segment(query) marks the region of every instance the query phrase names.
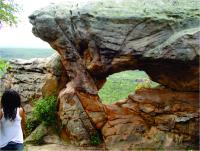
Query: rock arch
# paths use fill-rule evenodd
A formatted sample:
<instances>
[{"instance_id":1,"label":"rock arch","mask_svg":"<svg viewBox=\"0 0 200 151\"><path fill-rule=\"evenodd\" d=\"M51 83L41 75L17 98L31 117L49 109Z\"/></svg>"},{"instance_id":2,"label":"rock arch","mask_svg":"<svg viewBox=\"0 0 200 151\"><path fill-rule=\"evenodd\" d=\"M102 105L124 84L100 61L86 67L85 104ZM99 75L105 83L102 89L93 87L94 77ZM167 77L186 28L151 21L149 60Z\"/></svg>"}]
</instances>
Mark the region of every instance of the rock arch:
<instances>
[{"instance_id":1,"label":"rock arch","mask_svg":"<svg viewBox=\"0 0 200 151\"><path fill-rule=\"evenodd\" d=\"M192 145L192 137L197 138L199 133L197 133L199 118L198 107L199 85L199 40L200 34L198 26L199 17L191 7L181 10L182 14L176 14L173 11L178 9L175 5L170 13L159 9L157 13L147 5L146 11L151 13L151 15L146 15L145 11L141 14L134 10L136 6L131 5L132 1L128 0L123 3L115 3L112 1L106 1L90 3L83 7L75 6L72 8L68 5L51 5L44 9L35 12L29 17L30 21L33 26L33 34L38 37L47 42L60 54L62 62L69 78L69 81L59 95L59 114L61 121L64 126L63 132L73 140L87 140L88 136L95 132L97 129L101 130L105 142L109 146L117 142L128 149L143 147L149 148L151 144L163 138L163 143L159 142L167 148L174 146L180 141L185 141L187 138ZM116 103L112 105L105 105L101 103L98 95L98 91L104 82L107 76L113 73L131 69L142 69L155 81L167 87L166 89L148 89L139 91L134 94L130 94L128 99ZM158 146L154 145L153 148L159 148L159 143ZM157 14L166 15L164 18ZM186 130L188 125L192 129ZM166 6L171 5L169 1ZM153 134L157 138L152 137Z\"/></svg>"}]
</instances>

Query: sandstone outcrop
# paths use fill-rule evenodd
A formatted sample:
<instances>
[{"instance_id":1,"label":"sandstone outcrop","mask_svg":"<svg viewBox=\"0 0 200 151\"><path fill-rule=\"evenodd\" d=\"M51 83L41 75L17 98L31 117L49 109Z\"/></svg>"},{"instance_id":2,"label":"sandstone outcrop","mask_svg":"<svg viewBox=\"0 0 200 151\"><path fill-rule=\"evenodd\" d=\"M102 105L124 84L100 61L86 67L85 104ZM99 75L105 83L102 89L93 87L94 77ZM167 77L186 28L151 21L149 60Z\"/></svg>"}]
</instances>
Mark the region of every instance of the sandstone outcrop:
<instances>
[{"instance_id":1,"label":"sandstone outcrop","mask_svg":"<svg viewBox=\"0 0 200 151\"><path fill-rule=\"evenodd\" d=\"M26 112L28 116L31 116L32 110L34 106L34 102L40 98L49 96L53 94L58 95L58 94L68 81L68 76L62 65L58 54L55 54L50 57L46 58L34 58L29 60L21 59L15 59L9 61L9 67L6 72L1 79L0 96L1 96L4 90L11 88L15 90L20 94L22 101L22 105ZM73 142L72 143L84 145L90 143L90 136L91 136L97 133L96 130L89 119L79 100L75 99L74 103L69 101L68 105L60 103L60 104L63 108L63 110L59 110L58 114L62 120L61 125L65 125L65 123L68 123L66 130L62 131L60 135L64 138L69 139ZM34 131L26 140L26 142L34 142ZM35 131L40 130L39 126ZM70 136L70 139L65 137ZM44 139L44 142L49 142ZM75 95L71 97L77 97ZM43 134L46 135L47 132ZM59 94L62 95L62 93Z\"/></svg>"},{"instance_id":2,"label":"sandstone outcrop","mask_svg":"<svg viewBox=\"0 0 200 151\"><path fill-rule=\"evenodd\" d=\"M38 99L43 96L44 97L51 95L54 93L57 93L65 86L61 84L66 82L68 77L64 76L64 71L60 68L63 68L58 54L55 54L48 58L34 58L29 60L19 59L14 59L9 61L9 66L6 73L4 75L1 79L1 84L0 93L1 93L6 89L12 88L13 89L17 91L21 96L23 106L26 112L29 113L32 111L33 103L33 101Z\"/></svg>"},{"instance_id":3,"label":"sandstone outcrop","mask_svg":"<svg viewBox=\"0 0 200 151\"><path fill-rule=\"evenodd\" d=\"M126 150L143 149L159 149L164 148L168 150L175 150L194 147L199 148L194 144L198 144L199 138L199 103L198 101L199 97L198 93L192 92L178 92L167 89L159 88L161 89L141 89L132 94L129 95L128 99L122 100L111 105L107 106L105 111L108 118L106 123L102 129L102 135L104 136L106 143L117 148L121 147L121 148ZM119 146L115 145L116 142L119 142ZM190 144L188 144L187 140L190 140Z\"/></svg>"},{"instance_id":4,"label":"sandstone outcrop","mask_svg":"<svg viewBox=\"0 0 200 151\"><path fill-rule=\"evenodd\" d=\"M199 94L199 43L200 37L198 1L193 0L189 1L161 1L131 0L119 1L105 0L107 1L94 2L84 5L73 5L73 7L69 4L53 5L35 12L29 17L30 21L33 26L33 34L38 37L47 42L60 54L61 60L69 80L66 84L66 86L59 94L59 117L66 135L74 140L78 140L84 131L93 132L90 127L95 126L96 129L101 130L103 138L109 149L113 144L117 144L125 149L146 148L158 149L163 148L170 149L175 148L177 149L190 147L195 149L198 148L199 126L199 108L198 104ZM98 95L98 91L104 83L108 75L117 72L136 69L144 70L152 79L166 87L165 89L142 90L130 95L129 98L111 105L103 105ZM74 120L78 123L82 123L84 128L76 129L76 124L70 120ZM80 118L76 119L74 117L77 113ZM80 112L74 107L79 106ZM87 126L90 125L88 121L92 121L92 126Z\"/></svg>"}]
</instances>

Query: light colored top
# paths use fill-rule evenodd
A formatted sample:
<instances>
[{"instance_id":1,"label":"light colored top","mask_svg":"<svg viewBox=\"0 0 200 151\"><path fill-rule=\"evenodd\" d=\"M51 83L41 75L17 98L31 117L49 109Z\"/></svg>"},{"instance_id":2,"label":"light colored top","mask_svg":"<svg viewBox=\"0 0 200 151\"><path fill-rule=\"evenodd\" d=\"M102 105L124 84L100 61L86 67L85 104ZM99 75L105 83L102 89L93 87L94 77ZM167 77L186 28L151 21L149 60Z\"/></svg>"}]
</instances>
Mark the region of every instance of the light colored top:
<instances>
[{"instance_id":1,"label":"light colored top","mask_svg":"<svg viewBox=\"0 0 200 151\"><path fill-rule=\"evenodd\" d=\"M4 118L4 114L1 120L0 121L0 148L4 147L10 142L23 143L23 134L22 130L21 123L22 118L20 117L19 108L17 108L17 111L16 118L12 121L9 120Z\"/></svg>"}]
</instances>

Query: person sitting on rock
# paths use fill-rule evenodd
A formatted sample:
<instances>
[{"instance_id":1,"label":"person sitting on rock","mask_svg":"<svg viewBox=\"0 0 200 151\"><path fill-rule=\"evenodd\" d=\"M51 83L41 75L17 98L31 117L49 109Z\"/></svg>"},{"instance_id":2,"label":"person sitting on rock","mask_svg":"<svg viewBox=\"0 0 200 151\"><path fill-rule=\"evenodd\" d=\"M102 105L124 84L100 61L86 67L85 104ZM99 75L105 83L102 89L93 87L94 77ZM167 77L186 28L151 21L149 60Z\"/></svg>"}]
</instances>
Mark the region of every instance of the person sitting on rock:
<instances>
[{"instance_id":1,"label":"person sitting on rock","mask_svg":"<svg viewBox=\"0 0 200 151\"><path fill-rule=\"evenodd\" d=\"M21 102L20 95L15 91L11 89L9 89L4 92L1 99L0 119L0 149L1 151L6 150L13 150L22 151L24 147L23 142L23 136L25 121L25 113L22 107L21 106Z\"/></svg>"}]
</instances>

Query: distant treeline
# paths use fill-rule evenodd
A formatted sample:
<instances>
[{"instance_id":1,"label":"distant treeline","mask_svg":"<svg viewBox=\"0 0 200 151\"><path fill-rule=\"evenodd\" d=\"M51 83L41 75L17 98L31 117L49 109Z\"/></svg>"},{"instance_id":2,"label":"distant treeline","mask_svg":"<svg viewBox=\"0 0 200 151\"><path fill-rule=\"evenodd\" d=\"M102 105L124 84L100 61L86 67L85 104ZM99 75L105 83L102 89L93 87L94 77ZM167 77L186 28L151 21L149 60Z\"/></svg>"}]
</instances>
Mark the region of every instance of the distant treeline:
<instances>
[{"instance_id":1,"label":"distant treeline","mask_svg":"<svg viewBox=\"0 0 200 151\"><path fill-rule=\"evenodd\" d=\"M51 55L56 52L55 51L51 49L47 48L0 48L0 58L7 59L17 58L24 59L36 58L40 57L39 58L51 56Z\"/></svg>"}]
</instances>

